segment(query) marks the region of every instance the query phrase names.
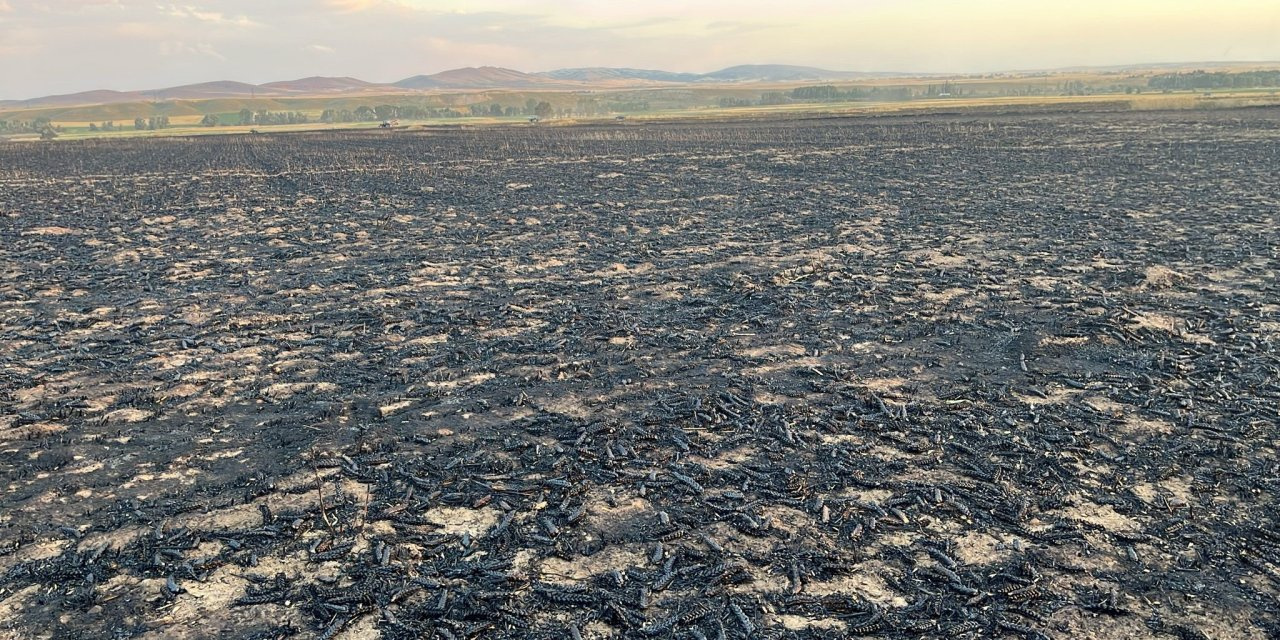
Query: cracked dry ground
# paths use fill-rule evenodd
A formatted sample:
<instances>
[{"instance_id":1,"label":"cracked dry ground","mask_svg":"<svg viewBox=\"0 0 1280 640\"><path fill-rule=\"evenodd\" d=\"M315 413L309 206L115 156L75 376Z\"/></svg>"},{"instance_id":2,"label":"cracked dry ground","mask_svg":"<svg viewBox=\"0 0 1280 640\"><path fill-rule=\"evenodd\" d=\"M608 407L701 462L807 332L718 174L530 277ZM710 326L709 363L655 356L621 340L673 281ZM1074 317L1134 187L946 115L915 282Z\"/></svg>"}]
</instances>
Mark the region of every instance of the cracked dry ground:
<instances>
[{"instance_id":1,"label":"cracked dry ground","mask_svg":"<svg viewBox=\"0 0 1280 640\"><path fill-rule=\"evenodd\" d=\"M821 120L103 141L0 147L0 638L605 638L826 638L1268 638L1280 635L1280 530L1277 526L1280 297L1276 281L1280 111Z\"/></svg>"}]
</instances>

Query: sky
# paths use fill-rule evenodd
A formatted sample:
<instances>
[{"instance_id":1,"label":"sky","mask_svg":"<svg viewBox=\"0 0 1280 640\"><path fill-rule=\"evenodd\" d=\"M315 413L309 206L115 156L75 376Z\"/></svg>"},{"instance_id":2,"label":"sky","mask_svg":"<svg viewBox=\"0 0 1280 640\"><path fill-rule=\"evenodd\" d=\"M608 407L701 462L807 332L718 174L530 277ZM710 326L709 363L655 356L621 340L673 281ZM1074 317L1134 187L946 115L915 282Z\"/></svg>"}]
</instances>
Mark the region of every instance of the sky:
<instances>
[{"instance_id":1,"label":"sky","mask_svg":"<svg viewBox=\"0 0 1280 640\"><path fill-rule=\"evenodd\" d=\"M459 67L493 65L530 72L569 67L611 66L706 72L732 65L758 63L799 64L854 71L976 72L1158 62L1280 60L1280 0L727 0L180 0L0 0L0 99L19 99L100 88L139 90L216 80L259 83L318 75L351 76L380 83Z\"/></svg>"}]
</instances>

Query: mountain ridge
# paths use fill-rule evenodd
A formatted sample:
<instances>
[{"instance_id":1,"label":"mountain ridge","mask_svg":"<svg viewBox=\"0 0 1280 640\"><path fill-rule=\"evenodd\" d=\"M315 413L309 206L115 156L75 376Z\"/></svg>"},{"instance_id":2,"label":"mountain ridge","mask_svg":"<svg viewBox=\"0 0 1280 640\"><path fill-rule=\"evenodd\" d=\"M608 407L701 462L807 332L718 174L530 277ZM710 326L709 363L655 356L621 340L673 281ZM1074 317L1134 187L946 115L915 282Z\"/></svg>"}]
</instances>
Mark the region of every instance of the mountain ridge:
<instances>
[{"instance_id":1,"label":"mountain ridge","mask_svg":"<svg viewBox=\"0 0 1280 640\"><path fill-rule=\"evenodd\" d=\"M559 80L567 80L583 82L592 82L630 80L657 82L675 82L679 83L696 82L703 78L707 74L686 73L644 69L601 67L584 67L553 70L534 74Z\"/></svg>"},{"instance_id":2,"label":"mountain ridge","mask_svg":"<svg viewBox=\"0 0 1280 640\"><path fill-rule=\"evenodd\" d=\"M585 67L530 73L494 66L467 67L413 76L389 83L375 83L351 77L312 76L295 80L270 82L257 85L229 80L221 80L152 90L122 91L100 89L19 100L0 100L0 106L8 108L29 108L63 106L82 106L125 102L244 97L300 97L310 95L335 95L376 91L428 91L518 89L588 89L597 84L608 83L614 87L723 82L773 82L794 79L802 68L806 79L825 79L836 80L877 75L782 65L752 65L758 69L787 69L786 73L775 77L766 72L720 76L736 67L704 74L610 67Z\"/></svg>"},{"instance_id":3,"label":"mountain ridge","mask_svg":"<svg viewBox=\"0 0 1280 640\"><path fill-rule=\"evenodd\" d=\"M382 85L346 76L334 77L316 76L293 80L269 82L257 86L265 89L292 92L314 92L319 93L357 91L378 88Z\"/></svg>"},{"instance_id":4,"label":"mountain ridge","mask_svg":"<svg viewBox=\"0 0 1280 640\"><path fill-rule=\"evenodd\" d=\"M508 89L538 87L554 84L554 80L535 75L501 67L484 66L453 69L429 75L418 75L392 83L392 86L408 89Z\"/></svg>"},{"instance_id":5,"label":"mountain ridge","mask_svg":"<svg viewBox=\"0 0 1280 640\"><path fill-rule=\"evenodd\" d=\"M578 67L531 73L495 66L467 67L408 77L395 82L377 83L347 76L313 76L294 80L276 81L256 85L232 80L212 81L151 90L123 91L99 89L20 100L0 100L0 106L9 109L103 105L129 102L252 97L265 98L338 96L377 92L547 89L552 90L670 86L697 84L734 84L842 81L894 77L932 77L974 75L912 72L879 72L839 71L807 66L774 64L744 64L705 73L694 73L620 67ZM1099 67L1067 67L1057 70L1030 70L992 73L1049 73L1088 68L1114 70L1212 68L1238 65L1265 66L1280 63L1240 62L1153 63Z\"/></svg>"},{"instance_id":6,"label":"mountain ridge","mask_svg":"<svg viewBox=\"0 0 1280 640\"><path fill-rule=\"evenodd\" d=\"M813 67L792 65L768 64L748 64L730 67L702 75L706 79L730 82L761 82L843 80L904 75L892 72L861 72L835 71ZM930 75L928 74L911 74L915 75Z\"/></svg>"}]
</instances>

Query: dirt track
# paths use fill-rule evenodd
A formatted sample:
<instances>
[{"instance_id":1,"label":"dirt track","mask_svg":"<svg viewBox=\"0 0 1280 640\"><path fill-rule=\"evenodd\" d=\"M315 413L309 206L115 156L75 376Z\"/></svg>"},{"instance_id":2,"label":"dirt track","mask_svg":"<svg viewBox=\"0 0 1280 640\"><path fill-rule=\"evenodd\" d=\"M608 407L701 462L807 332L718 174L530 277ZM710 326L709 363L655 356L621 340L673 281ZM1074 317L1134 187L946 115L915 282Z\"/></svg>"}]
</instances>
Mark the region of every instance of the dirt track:
<instances>
[{"instance_id":1,"label":"dirt track","mask_svg":"<svg viewBox=\"0 0 1280 640\"><path fill-rule=\"evenodd\" d=\"M0 146L0 638L338 637L781 637L1280 638L1280 425L1280 232L1280 110L1205 113L868 120L235 137Z\"/></svg>"}]
</instances>

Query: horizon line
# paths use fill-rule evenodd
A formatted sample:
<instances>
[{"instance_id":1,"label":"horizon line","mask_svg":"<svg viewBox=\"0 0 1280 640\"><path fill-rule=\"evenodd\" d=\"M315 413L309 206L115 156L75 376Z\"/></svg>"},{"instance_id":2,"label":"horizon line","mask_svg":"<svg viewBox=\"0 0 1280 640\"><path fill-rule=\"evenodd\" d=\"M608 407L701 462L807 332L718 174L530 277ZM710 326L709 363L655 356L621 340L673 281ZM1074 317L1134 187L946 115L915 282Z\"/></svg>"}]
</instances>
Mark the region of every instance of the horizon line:
<instances>
[{"instance_id":1,"label":"horizon line","mask_svg":"<svg viewBox=\"0 0 1280 640\"><path fill-rule=\"evenodd\" d=\"M784 63L750 62L732 65L704 72L679 72L640 66L593 66L561 67L540 71L528 71L495 65L453 67L431 72L419 73L388 82L378 82L347 75L336 76L315 74L284 80L272 80L259 83L223 78L199 81L165 87L141 89L115 89L99 87L64 93L49 94L25 98L0 98L0 104L28 102L35 100L64 97L94 92L133 93L146 93L223 82L237 83L259 88L271 83L290 82L309 79L347 78L377 86L393 87L396 83L419 77L428 77L448 72L475 69L500 69L528 75L546 74L564 70L603 69L650 71L675 74L704 76L729 69L754 66L801 67L839 73L881 74L891 77L933 76L953 77L1010 73L1062 73L1074 70L1105 69L1123 69L1132 67L1252 64L1275 64L1280 66L1280 60L1260 59L1256 60L1216 60L1135 62L1114 64L1068 65L1049 68L1011 68L990 70L949 72L916 70L857 70L835 69L811 65ZM502 87L482 88L477 86L474 90L494 90ZM410 92L422 90L403 89Z\"/></svg>"}]
</instances>

